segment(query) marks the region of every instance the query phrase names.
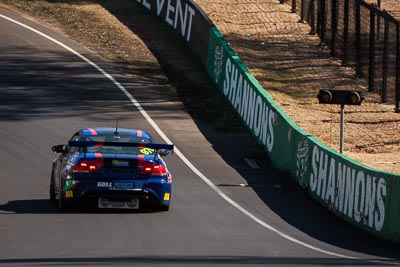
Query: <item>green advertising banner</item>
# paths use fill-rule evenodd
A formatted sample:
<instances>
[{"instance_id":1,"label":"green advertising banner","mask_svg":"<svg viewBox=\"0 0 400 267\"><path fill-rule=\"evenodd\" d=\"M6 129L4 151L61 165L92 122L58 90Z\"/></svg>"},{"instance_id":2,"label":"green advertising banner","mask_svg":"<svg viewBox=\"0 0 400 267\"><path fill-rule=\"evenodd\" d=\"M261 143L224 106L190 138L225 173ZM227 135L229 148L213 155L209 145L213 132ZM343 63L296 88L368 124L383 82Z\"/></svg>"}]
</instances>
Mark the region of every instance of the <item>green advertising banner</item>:
<instances>
[{"instance_id":1,"label":"green advertising banner","mask_svg":"<svg viewBox=\"0 0 400 267\"><path fill-rule=\"evenodd\" d=\"M260 86L216 28L212 27L210 32L209 45L206 68L209 74L217 85L222 94L228 99L253 137L264 149L269 155L276 168L289 171L293 178L315 199L341 218L366 231L381 238L393 241L400 242L400 192L399 175L377 171L362 165L329 148L299 128L275 103L265 89Z\"/></svg>"}]
</instances>

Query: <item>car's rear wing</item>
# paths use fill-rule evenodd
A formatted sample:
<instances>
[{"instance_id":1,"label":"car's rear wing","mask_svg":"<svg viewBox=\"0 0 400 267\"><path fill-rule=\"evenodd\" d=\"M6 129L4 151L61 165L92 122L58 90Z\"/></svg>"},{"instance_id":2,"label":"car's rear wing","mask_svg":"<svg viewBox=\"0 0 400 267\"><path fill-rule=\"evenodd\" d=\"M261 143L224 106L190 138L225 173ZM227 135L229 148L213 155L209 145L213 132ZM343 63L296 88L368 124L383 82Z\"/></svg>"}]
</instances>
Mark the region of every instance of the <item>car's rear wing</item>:
<instances>
[{"instance_id":1,"label":"car's rear wing","mask_svg":"<svg viewBox=\"0 0 400 267\"><path fill-rule=\"evenodd\" d=\"M155 150L154 157L158 155L163 156L167 156L171 150L172 152L174 148L174 144L169 144L147 143L142 143L120 142L109 142L87 141L69 141L69 146L72 147L79 147L84 148L85 158L86 156L87 147L97 147L106 146L129 147L146 148L153 149Z\"/></svg>"},{"instance_id":2,"label":"car's rear wing","mask_svg":"<svg viewBox=\"0 0 400 267\"><path fill-rule=\"evenodd\" d=\"M82 148L91 147L107 146L126 147L148 148L158 150L164 150L173 151L175 145L171 144L167 144L149 143L142 143L120 142L109 142L87 141L69 141L69 146L72 147L84 147Z\"/></svg>"}]
</instances>

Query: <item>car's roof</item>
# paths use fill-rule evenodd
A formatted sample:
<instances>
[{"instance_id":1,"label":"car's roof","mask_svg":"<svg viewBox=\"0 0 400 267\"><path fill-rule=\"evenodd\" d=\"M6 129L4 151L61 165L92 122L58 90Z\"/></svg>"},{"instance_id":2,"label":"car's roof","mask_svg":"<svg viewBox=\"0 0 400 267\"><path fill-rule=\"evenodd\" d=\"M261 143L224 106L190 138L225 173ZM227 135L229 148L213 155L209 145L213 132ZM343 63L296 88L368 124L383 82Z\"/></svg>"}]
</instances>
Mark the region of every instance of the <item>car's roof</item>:
<instances>
[{"instance_id":1,"label":"car's roof","mask_svg":"<svg viewBox=\"0 0 400 267\"><path fill-rule=\"evenodd\" d=\"M81 130L83 134L83 136L90 136L103 135L114 134L116 130L115 128L99 127L95 128L84 128ZM150 135L145 131L141 130L130 129L122 128L118 128L118 133L121 135L128 135L146 138L151 139Z\"/></svg>"}]
</instances>

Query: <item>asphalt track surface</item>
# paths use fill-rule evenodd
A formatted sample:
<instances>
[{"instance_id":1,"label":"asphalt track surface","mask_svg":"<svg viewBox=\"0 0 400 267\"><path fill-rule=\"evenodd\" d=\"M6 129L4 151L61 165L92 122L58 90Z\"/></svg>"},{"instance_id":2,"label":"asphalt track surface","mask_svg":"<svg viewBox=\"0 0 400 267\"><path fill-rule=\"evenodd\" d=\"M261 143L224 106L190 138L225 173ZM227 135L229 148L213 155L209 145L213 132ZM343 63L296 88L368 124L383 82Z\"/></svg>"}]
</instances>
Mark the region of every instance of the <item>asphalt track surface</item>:
<instances>
[{"instance_id":1,"label":"asphalt track surface","mask_svg":"<svg viewBox=\"0 0 400 267\"><path fill-rule=\"evenodd\" d=\"M287 175L273 169L264 154L256 148L247 135L216 133L207 126L193 120L171 96L153 89L153 81L144 78L134 79L120 73L109 64L78 44L43 27L0 8L0 14L17 20L46 34L77 51L112 75L140 104L159 127L197 169L213 184L214 188L204 181L184 163L178 153L168 156L167 163L174 176L172 204L170 212L101 212L94 210L80 210L70 213L61 213L48 199L48 191L51 163L55 156L50 149L52 145L63 143L80 127L114 126L116 116L120 114L120 126L148 130L159 143L164 141L123 92L98 70L64 48L35 33L0 16L0 266L125 266L135 265L159 266L367 266L400 265L400 247L371 237L348 225L322 208L305 194ZM254 159L261 168L253 169L244 162L244 157ZM239 209L227 201L235 201ZM277 230L269 231L268 226ZM246 183L252 186L239 186Z\"/></svg>"}]
</instances>

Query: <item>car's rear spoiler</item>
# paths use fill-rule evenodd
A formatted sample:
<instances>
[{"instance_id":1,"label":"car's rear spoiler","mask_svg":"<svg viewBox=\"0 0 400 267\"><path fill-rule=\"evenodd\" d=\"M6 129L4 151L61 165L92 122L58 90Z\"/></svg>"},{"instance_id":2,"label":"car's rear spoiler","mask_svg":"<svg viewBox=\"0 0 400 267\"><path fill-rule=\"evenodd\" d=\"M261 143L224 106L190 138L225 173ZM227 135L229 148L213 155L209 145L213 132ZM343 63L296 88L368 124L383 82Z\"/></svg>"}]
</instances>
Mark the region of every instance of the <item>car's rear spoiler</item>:
<instances>
[{"instance_id":1,"label":"car's rear spoiler","mask_svg":"<svg viewBox=\"0 0 400 267\"><path fill-rule=\"evenodd\" d=\"M69 141L69 146L72 147L80 147L87 148L85 147L106 146L112 146L125 147L129 147L148 148L158 150L164 150L173 151L175 145L171 144L167 144L149 143L142 143L120 142L107 142L85 141Z\"/></svg>"}]
</instances>

